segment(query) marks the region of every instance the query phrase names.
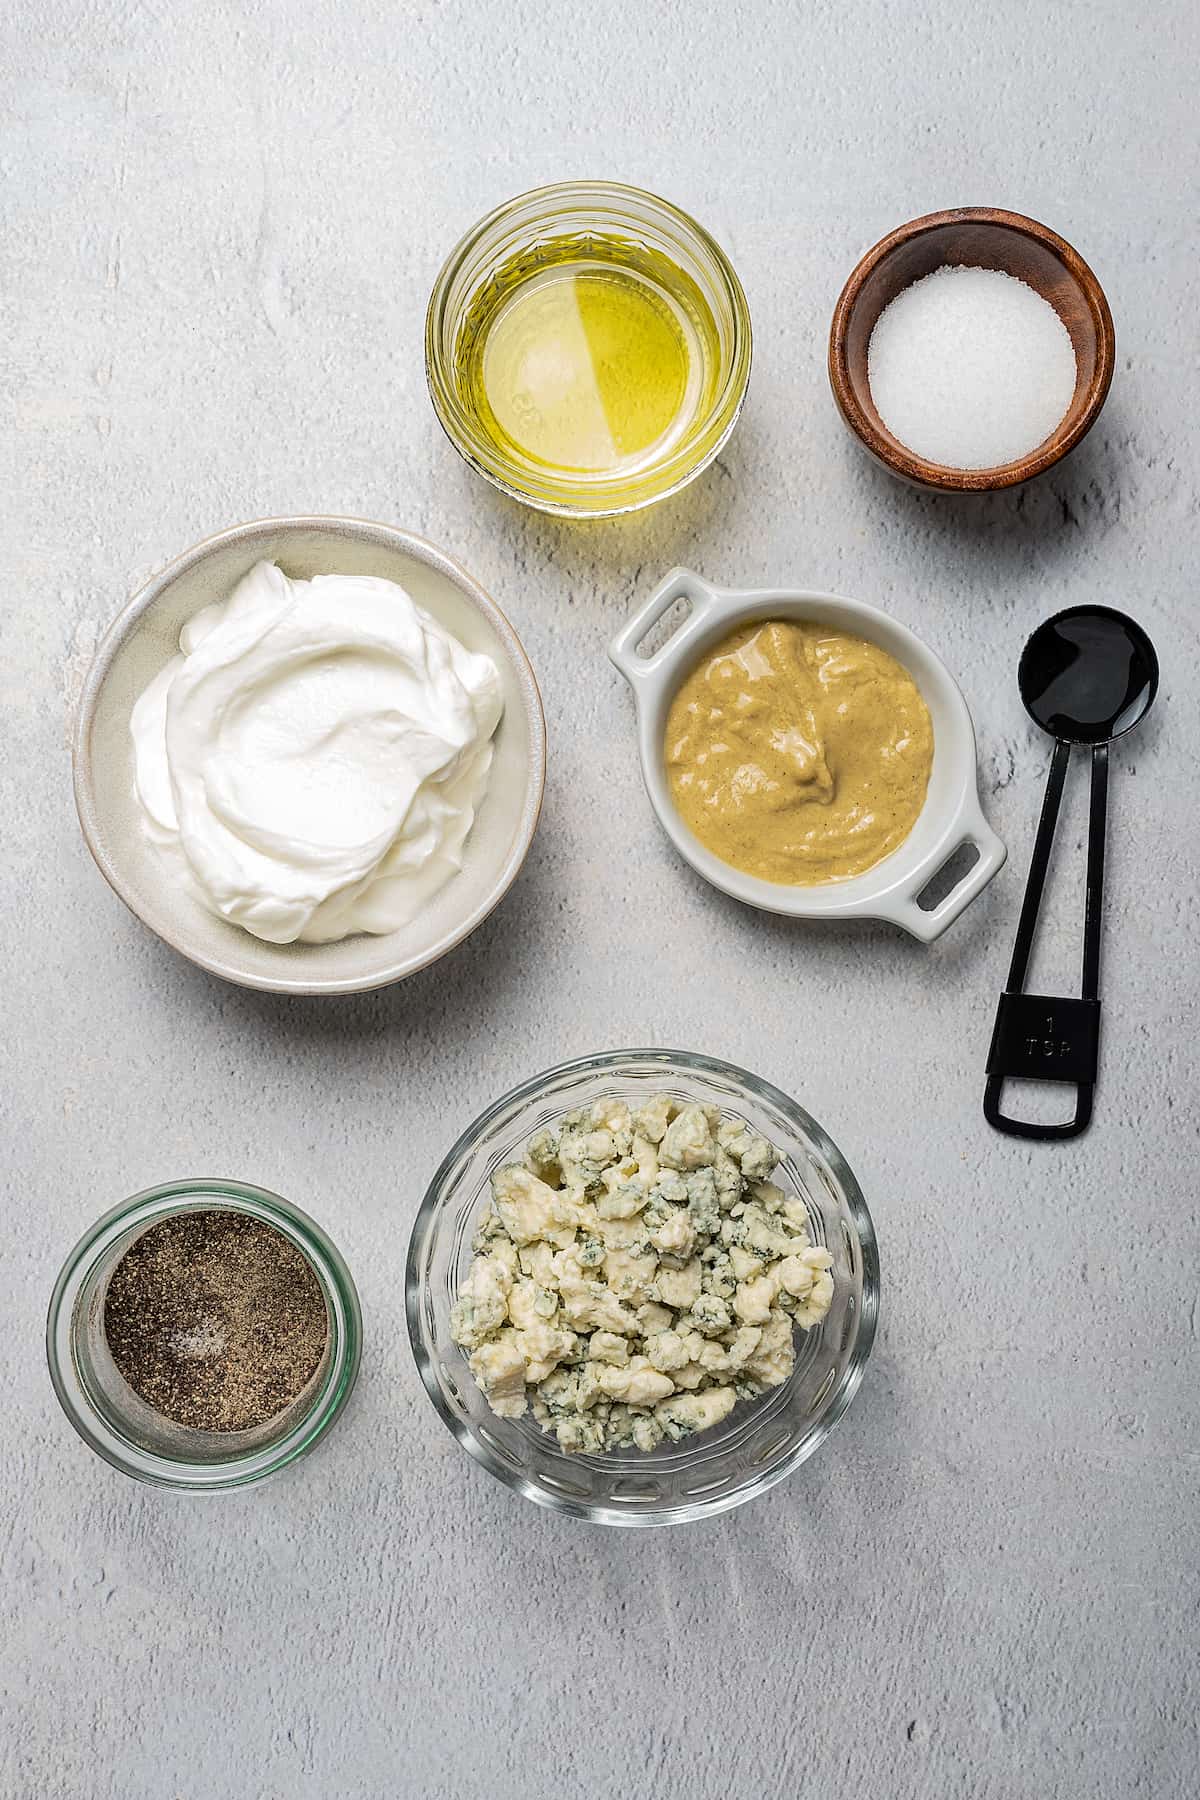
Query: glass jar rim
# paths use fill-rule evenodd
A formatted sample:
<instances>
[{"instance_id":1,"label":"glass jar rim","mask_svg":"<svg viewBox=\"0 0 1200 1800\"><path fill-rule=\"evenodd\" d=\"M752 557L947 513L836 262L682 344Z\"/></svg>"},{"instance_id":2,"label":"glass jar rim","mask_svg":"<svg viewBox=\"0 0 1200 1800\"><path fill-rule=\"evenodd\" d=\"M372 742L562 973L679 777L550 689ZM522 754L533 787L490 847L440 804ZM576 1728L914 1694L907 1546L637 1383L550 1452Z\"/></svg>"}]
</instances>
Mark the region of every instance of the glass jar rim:
<instances>
[{"instance_id":1,"label":"glass jar rim","mask_svg":"<svg viewBox=\"0 0 1200 1800\"><path fill-rule=\"evenodd\" d=\"M315 1220L282 1196L246 1183L225 1178L188 1178L151 1187L125 1199L96 1220L71 1249L58 1274L48 1308L46 1332L47 1363L54 1391L71 1425L89 1448L119 1471L146 1483L188 1491L207 1492L240 1487L269 1476L310 1451L343 1411L357 1379L361 1355L362 1319L357 1290L343 1257ZM187 1211L230 1210L246 1214L274 1227L305 1256L321 1287L330 1319L330 1349L326 1369L302 1415L279 1438L222 1461L188 1461L146 1449L128 1437L98 1411L80 1372L76 1350L77 1305L96 1269L129 1232Z\"/></svg>"},{"instance_id":2,"label":"glass jar rim","mask_svg":"<svg viewBox=\"0 0 1200 1800\"><path fill-rule=\"evenodd\" d=\"M458 240L443 263L432 289L426 313L425 350L427 384L435 413L449 441L470 466L513 499L558 516L596 518L635 511L677 493L718 457L735 427L747 394L752 357L752 325L745 291L728 255L710 232L685 210L649 190L612 181L580 180L549 184L520 193L488 212ZM610 202L613 217L638 225L637 208L650 211L681 233L684 244L702 259L725 293L732 339L725 377L697 437L677 447L654 468L655 490L623 504L616 497L627 483L617 476L588 486L598 505L534 493L476 427L447 374L444 340L447 308L455 282L468 260L500 227L528 212L532 218L569 210L574 202L599 208Z\"/></svg>"}]
</instances>

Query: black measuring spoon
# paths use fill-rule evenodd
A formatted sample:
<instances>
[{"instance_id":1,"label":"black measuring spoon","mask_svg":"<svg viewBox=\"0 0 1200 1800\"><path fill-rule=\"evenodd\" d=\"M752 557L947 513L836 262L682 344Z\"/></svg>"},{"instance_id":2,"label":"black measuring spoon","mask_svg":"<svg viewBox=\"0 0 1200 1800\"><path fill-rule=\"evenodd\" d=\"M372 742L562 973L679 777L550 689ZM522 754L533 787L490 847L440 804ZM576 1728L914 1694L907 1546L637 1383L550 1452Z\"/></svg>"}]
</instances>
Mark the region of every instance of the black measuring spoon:
<instances>
[{"instance_id":1,"label":"black measuring spoon","mask_svg":"<svg viewBox=\"0 0 1200 1800\"><path fill-rule=\"evenodd\" d=\"M1141 721L1154 701L1159 675L1157 656L1146 632L1125 614L1102 606L1079 606L1060 613L1035 630L1022 652L1017 676L1022 700L1032 719L1056 740L1007 982L999 1004L988 1059L983 1113L998 1131L1034 1139L1065 1139L1083 1132L1091 1120L1098 1056L1100 1008L1099 971L1107 801L1108 744ZM1081 997L1042 996L1023 992L1068 766L1073 745L1092 746L1092 757ZM1050 1125L1010 1118L999 1110L1004 1081L1015 1078L1071 1083L1076 1087L1076 1110L1071 1120Z\"/></svg>"}]
</instances>

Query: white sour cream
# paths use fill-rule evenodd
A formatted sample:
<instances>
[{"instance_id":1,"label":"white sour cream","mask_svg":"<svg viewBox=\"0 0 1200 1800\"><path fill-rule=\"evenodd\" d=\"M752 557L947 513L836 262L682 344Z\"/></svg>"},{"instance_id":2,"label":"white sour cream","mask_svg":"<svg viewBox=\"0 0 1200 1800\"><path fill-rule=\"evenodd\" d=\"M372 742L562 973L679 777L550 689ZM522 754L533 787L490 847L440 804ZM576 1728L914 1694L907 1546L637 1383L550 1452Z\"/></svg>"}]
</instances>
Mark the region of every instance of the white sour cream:
<instances>
[{"instance_id":1,"label":"white sour cream","mask_svg":"<svg viewBox=\"0 0 1200 1800\"><path fill-rule=\"evenodd\" d=\"M380 578L331 575L291 582L273 563L259 562L228 597L193 616L180 635L180 652L147 687L132 709L136 788L149 830L198 899L212 911L270 943L329 942L358 932L385 933L409 921L461 864L463 845L486 787L502 702L498 671L488 656L468 652L398 585Z\"/></svg>"}]
</instances>

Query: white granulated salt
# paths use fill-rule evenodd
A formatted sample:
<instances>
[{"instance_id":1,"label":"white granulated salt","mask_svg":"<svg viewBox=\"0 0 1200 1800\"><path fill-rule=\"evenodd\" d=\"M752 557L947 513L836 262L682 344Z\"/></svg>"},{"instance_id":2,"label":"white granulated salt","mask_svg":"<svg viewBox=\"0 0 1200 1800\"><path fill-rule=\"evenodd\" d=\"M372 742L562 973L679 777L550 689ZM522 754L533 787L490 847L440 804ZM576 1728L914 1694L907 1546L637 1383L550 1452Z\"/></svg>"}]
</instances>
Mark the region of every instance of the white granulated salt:
<instances>
[{"instance_id":1,"label":"white granulated salt","mask_svg":"<svg viewBox=\"0 0 1200 1800\"><path fill-rule=\"evenodd\" d=\"M1053 431L1068 410L1076 381L1076 363L1070 335L1055 309L1026 283L999 270L944 265L899 293L877 320L868 347L868 379L875 405L888 430L909 449L928 461L963 469L989 468L1018 460L1036 449Z\"/></svg>"}]
</instances>

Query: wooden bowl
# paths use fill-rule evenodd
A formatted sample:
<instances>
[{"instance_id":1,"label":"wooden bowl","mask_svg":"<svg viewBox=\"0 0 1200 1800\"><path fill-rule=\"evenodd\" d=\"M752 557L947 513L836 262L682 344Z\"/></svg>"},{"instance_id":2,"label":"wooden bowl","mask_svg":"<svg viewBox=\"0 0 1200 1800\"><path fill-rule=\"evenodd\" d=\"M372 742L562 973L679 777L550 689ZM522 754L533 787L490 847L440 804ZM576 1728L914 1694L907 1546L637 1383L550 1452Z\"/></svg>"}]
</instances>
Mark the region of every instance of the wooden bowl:
<instances>
[{"instance_id":1,"label":"wooden bowl","mask_svg":"<svg viewBox=\"0 0 1200 1800\"><path fill-rule=\"evenodd\" d=\"M1023 215L992 208L960 208L929 214L898 227L868 251L852 272L837 303L831 324L828 363L832 391L844 421L872 456L888 470L918 486L944 491L981 492L1014 486L1047 471L1079 443L1096 420L1107 396L1115 361L1115 334L1109 306L1096 276L1078 253L1051 229ZM1052 434L1024 458L995 467L964 469L931 462L912 452L889 432L873 403L868 378L868 346L877 319L900 291L946 264L997 269L1021 279L1053 305L1070 335L1076 358L1076 385L1070 407Z\"/></svg>"}]
</instances>

